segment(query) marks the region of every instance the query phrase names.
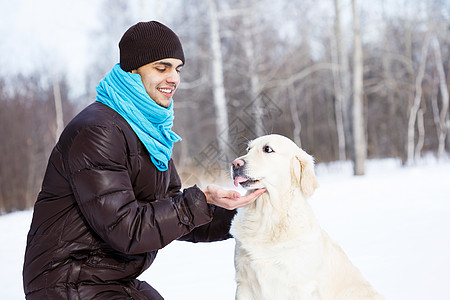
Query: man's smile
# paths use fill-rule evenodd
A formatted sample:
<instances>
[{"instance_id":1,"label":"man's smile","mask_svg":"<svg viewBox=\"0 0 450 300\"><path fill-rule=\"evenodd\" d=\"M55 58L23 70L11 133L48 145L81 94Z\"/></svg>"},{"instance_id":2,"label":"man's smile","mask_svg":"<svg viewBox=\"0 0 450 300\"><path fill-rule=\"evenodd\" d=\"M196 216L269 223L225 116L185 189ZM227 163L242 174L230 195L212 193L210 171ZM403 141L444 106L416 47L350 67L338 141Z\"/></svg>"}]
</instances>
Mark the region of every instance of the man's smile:
<instances>
[{"instance_id":1,"label":"man's smile","mask_svg":"<svg viewBox=\"0 0 450 300\"><path fill-rule=\"evenodd\" d=\"M158 91L168 96L172 96L172 95L175 90L175 88L157 88Z\"/></svg>"}]
</instances>

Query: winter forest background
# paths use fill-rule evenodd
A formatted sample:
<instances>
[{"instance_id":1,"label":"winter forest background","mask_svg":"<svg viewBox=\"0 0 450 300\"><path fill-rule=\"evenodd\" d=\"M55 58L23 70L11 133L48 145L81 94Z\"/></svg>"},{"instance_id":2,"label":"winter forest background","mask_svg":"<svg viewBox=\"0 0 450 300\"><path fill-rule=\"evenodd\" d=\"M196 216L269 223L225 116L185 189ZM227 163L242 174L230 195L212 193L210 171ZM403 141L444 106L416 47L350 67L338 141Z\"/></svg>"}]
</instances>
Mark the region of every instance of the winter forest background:
<instances>
[{"instance_id":1,"label":"winter forest background","mask_svg":"<svg viewBox=\"0 0 450 300\"><path fill-rule=\"evenodd\" d=\"M414 165L424 153L431 153L440 159L450 150L449 132L450 0L377 0L373 1L351 0L275 0L177 0L169 1L145 0L14 1L0 0L0 54L0 214L32 207L38 192L49 154L65 124L78 112L95 99L95 86L118 60L118 41L126 29L137 22L155 19L169 26L181 37L187 61L182 71L182 83L174 99L175 117L174 131L184 138L174 149L174 159L185 184L218 181L228 176L228 164L245 150L247 140L266 133L278 133L288 136L314 156L317 162L353 161L353 174L364 175L366 158L398 158L407 166Z\"/></svg>"}]
</instances>

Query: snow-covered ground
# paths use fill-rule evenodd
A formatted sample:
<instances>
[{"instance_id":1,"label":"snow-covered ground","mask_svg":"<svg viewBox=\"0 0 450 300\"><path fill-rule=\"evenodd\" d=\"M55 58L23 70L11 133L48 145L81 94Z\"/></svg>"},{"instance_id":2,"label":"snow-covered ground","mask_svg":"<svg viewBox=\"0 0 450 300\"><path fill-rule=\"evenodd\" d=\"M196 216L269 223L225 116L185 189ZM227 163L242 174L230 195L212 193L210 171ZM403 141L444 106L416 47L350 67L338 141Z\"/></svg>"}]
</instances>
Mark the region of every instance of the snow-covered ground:
<instances>
[{"instance_id":1,"label":"snow-covered ground","mask_svg":"<svg viewBox=\"0 0 450 300\"><path fill-rule=\"evenodd\" d=\"M384 160L368 161L366 176L352 177L350 165L344 164L319 165L316 169L320 186L309 202L312 206L323 228L339 243L350 258L377 290L389 300L450 300L450 161L438 163L432 159L424 160L418 167L402 168L397 160ZM192 244L184 242L174 242L161 251L152 267L139 278L148 281L168 300L177 299L234 299L234 271L233 262L234 240L204 244ZM26 236L32 216L31 210L0 216L1 263L0 272L0 299L23 299L21 273Z\"/></svg>"}]
</instances>

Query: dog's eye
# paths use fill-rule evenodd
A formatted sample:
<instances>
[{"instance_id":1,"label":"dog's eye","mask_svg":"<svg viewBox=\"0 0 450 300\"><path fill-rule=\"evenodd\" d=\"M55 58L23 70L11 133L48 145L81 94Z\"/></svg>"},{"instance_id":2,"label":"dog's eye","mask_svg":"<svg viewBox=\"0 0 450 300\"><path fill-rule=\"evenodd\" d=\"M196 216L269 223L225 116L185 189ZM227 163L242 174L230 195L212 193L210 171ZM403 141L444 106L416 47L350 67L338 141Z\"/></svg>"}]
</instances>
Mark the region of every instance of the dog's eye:
<instances>
[{"instance_id":1,"label":"dog's eye","mask_svg":"<svg viewBox=\"0 0 450 300\"><path fill-rule=\"evenodd\" d=\"M266 153L271 153L275 151L270 147L266 145L266 146L263 147L263 151Z\"/></svg>"}]
</instances>

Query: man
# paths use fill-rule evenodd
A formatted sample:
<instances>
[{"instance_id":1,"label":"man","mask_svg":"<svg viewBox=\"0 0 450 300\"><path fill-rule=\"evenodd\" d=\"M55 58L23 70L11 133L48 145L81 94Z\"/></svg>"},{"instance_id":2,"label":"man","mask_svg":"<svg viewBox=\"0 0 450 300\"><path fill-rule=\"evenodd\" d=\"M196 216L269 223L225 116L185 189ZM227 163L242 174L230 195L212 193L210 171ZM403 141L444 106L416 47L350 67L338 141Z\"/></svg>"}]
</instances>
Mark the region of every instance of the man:
<instances>
[{"instance_id":1,"label":"man","mask_svg":"<svg viewBox=\"0 0 450 300\"><path fill-rule=\"evenodd\" d=\"M136 279L154 261L157 251L176 239L198 242L223 240L230 237L228 230L236 208L249 204L262 194L264 189L243 197L234 191L224 190L214 184L202 191L196 186L180 191L181 183L171 158L173 144L181 139L171 130L173 121L173 104L172 97L180 82L180 71L185 61L182 46L176 34L164 25L154 21L138 23L126 31L119 44L120 60L97 86L97 100L77 115L66 127L50 156L41 191L35 204L32 224L28 235L23 274L26 299L162 299L159 293L149 285Z\"/></svg>"}]
</instances>

